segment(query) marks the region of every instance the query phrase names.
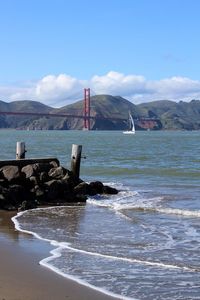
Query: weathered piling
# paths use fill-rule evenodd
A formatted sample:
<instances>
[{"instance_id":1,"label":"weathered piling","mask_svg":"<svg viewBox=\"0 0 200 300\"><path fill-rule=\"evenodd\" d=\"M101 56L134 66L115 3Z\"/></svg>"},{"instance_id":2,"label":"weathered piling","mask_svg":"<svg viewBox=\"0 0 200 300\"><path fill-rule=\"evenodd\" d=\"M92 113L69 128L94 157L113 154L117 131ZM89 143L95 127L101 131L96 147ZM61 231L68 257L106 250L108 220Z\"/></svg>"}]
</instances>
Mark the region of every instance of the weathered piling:
<instances>
[{"instance_id":1,"label":"weathered piling","mask_svg":"<svg viewBox=\"0 0 200 300\"><path fill-rule=\"evenodd\" d=\"M82 145L78 145L74 144L72 145L71 162L71 170L73 174L74 178L79 179L80 173L81 154L82 152Z\"/></svg>"},{"instance_id":2,"label":"weathered piling","mask_svg":"<svg viewBox=\"0 0 200 300\"><path fill-rule=\"evenodd\" d=\"M26 154L25 146L25 142L17 142L16 147L16 159L25 159L25 152Z\"/></svg>"}]
</instances>

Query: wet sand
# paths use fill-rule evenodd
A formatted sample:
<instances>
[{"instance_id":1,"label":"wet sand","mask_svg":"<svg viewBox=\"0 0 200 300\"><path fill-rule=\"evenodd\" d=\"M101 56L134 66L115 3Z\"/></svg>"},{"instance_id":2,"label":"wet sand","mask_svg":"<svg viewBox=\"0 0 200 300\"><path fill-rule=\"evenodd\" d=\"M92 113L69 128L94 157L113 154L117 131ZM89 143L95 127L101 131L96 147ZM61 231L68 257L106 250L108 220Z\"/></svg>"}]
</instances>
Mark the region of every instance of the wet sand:
<instances>
[{"instance_id":1,"label":"wet sand","mask_svg":"<svg viewBox=\"0 0 200 300\"><path fill-rule=\"evenodd\" d=\"M52 248L48 243L38 240L30 235L19 232L14 229L14 225L10 218L15 214L10 212L0 211L0 300L60 300L64 299L73 300L110 300L117 299L94 290L63 277L44 267L39 265L39 261L47 256L47 254Z\"/></svg>"}]
</instances>

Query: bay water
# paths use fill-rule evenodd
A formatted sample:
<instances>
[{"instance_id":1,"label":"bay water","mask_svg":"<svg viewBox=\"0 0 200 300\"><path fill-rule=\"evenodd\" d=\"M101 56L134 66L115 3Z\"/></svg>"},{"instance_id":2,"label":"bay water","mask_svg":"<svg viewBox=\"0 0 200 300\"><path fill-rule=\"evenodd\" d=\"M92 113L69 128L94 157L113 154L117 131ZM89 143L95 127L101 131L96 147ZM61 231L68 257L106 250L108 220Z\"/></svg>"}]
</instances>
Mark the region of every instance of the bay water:
<instances>
[{"instance_id":1,"label":"bay water","mask_svg":"<svg viewBox=\"0 0 200 300\"><path fill-rule=\"evenodd\" d=\"M115 296L120 299L138 299L143 300L169 299L179 300L200 299L200 198L200 132L196 131L189 132L183 131L170 132L158 131L137 132L133 136L117 131L32 131L0 130L1 159L15 159L15 146L17 141L25 141L27 151L26 158L57 157L63 167L70 168L71 150L72 144L78 144L83 146L83 156L81 164L81 178L88 182L98 180L119 190L118 195L89 197L85 205L78 206L40 208L19 213L13 220L17 229L34 234L38 238L52 244L54 249L39 263L66 277L72 278L81 283Z\"/></svg>"}]
</instances>

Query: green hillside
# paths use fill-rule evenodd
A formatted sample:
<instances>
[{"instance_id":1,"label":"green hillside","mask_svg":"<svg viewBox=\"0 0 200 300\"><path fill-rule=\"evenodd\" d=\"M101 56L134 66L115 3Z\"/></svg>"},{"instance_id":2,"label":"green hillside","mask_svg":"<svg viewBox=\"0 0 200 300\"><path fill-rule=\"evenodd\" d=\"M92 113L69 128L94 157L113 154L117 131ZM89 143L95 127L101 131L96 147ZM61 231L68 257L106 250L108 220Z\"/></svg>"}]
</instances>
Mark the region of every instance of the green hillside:
<instances>
[{"instance_id":1,"label":"green hillside","mask_svg":"<svg viewBox=\"0 0 200 300\"><path fill-rule=\"evenodd\" d=\"M190 102L175 102L167 100L154 101L152 102L135 105L129 101L119 96L103 95L99 95L91 97L91 116L96 117L96 119L91 121L91 128L94 130L123 130L127 128L128 111L130 110L135 120L136 130L144 130L149 129L156 130L160 129L165 130L200 130L200 100L193 100ZM25 115L21 116L17 115L8 115L0 114L0 128L33 129L44 129L51 130L56 129L60 130L81 129L83 128L83 119L79 118L55 117L30 115L32 116ZM83 116L84 104L83 100L74 103L60 108L53 108L36 101L25 100L21 101L15 101L8 103L0 100L0 111L15 112L47 113L68 114Z\"/></svg>"},{"instance_id":2,"label":"green hillside","mask_svg":"<svg viewBox=\"0 0 200 300\"><path fill-rule=\"evenodd\" d=\"M155 116L159 118L162 124L163 129L174 130L180 129L183 130L200 130L200 100L192 100L190 103L181 101L177 103L172 101L165 100L161 100L143 104L137 105L145 110L147 115L151 116Z\"/></svg>"}]
</instances>

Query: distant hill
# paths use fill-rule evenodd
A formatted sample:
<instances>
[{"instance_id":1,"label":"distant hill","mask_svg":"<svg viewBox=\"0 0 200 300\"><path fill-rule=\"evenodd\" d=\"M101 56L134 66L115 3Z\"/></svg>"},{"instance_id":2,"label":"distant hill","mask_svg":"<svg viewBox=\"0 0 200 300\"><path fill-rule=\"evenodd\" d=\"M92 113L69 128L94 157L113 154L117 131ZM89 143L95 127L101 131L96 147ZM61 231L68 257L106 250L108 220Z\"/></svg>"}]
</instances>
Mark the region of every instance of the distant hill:
<instances>
[{"instance_id":1,"label":"distant hill","mask_svg":"<svg viewBox=\"0 0 200 300\"><path fill-rule=\"evenodd\" d=\"M190 103L181 101L177 103L172 101L165 100L161 100L142 104L138 105L147 115L152 116L157 116L160 120L162 124L162 128L168 130L175 130L179 129L184 130L200 130L200 100L192 100Z\"/></svg>"},{"instance_id":2,"label":"distant hill","mask_svg":"<svg viewBox=\"0 0 200 300\"><path fill-rule=\"evenodd\" d=\"M200 130L200 100L193 100L189 103L181 101L179 103L167 100L154 101L149 103L144 103L137 105L135 105L129 101L119 96L103 95L99 95L91 97L91 116L95 116L99 118L91 121L91 128L94 130L123 130L127 128L127 122L125 121L128 117L128 112L130 110L135 120L136 130L144 130L148 129L155 130ZM21 116L15 115L6 115L0 114L0 128L31 129L44 130L42 129L52 130L56 129L60 130L81 129L83 128L83 119L59 117L37 116L29 116L25 115ZM60 108L53 108L36 101L25 100L21 101L16 101L8 103L0 100L0 111L15 112L25 112L48 113L64 114L83 115L83 100ZM114 120L118 118L122 120Z\"/></svg>"},{"instance_id":3,"label":"distant hill","mask_svg":"<svg viewBox=\"0 0 200 300\"><path fill-rule=\"evenodd\" d=\"M35 130L33 129L42 130L65 129L69 129L66 123L66 119L58 117L36 116L34 115L30 116L22 115L24 116L14 115L0 115L0 128L9 128L22 129L26 129ZM36 101L24 100L22 101L16 101L9 103L7 103L0 101L0 111L16 112L41 113L51 113L55 111L55 108L48 106Z\"/></svg>"}]
</instances>

